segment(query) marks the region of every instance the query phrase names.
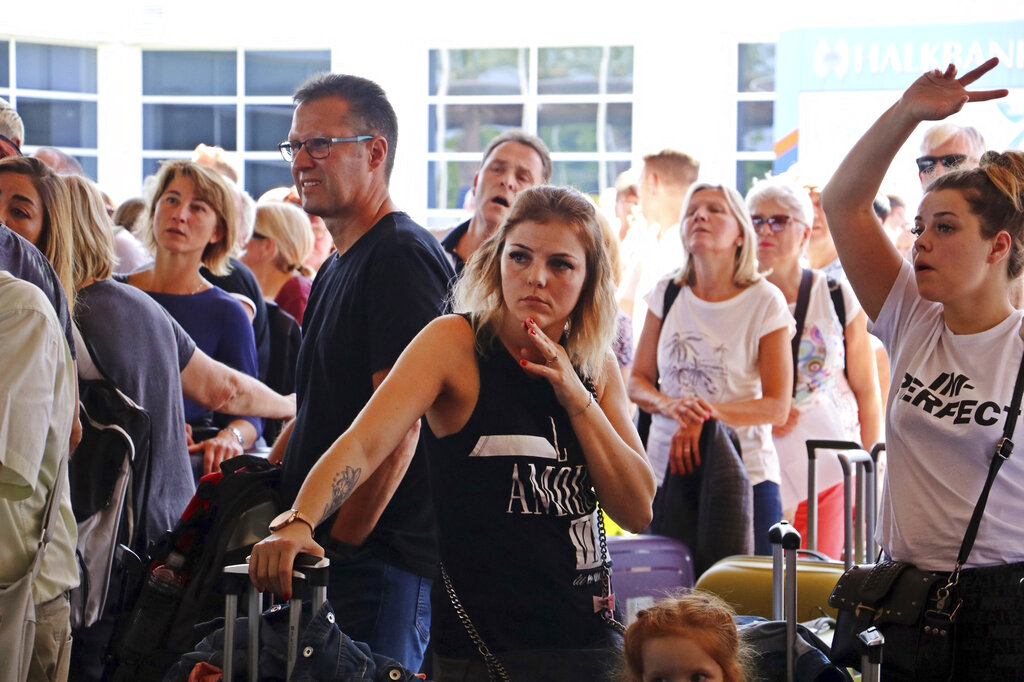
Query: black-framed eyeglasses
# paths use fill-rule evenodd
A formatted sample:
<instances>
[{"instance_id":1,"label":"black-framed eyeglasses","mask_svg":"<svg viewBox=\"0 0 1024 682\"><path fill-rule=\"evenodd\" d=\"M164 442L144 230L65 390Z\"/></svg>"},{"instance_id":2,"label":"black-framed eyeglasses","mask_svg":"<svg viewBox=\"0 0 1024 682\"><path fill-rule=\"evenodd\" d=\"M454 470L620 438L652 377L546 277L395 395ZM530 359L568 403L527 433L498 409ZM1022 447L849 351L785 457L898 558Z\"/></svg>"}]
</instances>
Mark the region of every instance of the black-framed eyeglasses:
<instances>
[{"instance_id":1,"label":"black-framed eyeglasses","mask_svg":"<svg viewBox=\"0 0 1024 682\"><path fill-rule=\"evenodd\" d=\"M934 156L929 155L918 157L915 161L920 172L924 174L929 174L933 172L937 163L941 162L944 167L948 169L956 168L968 158L966 154L948 154L950 155Z\"/></svg>"},{"instance_id":2,"label":"black-framed eyeglasses","mask_svg":"<svg viewBox=\"0 0 1024 682\"><path fill-rule=\"evenodd\" d=\"M330 155L332 143L348 143L361 142L373 139L374 135L358 135L349 137L315 137L300 141L289 141L281 142L278 147L284 159L290 163L301 148L305 147L308 155L316 160L326 158Z\"/></svg>"},{"instance_id":3,"label":"black-framed eyeglasses","mask_svg":"<svg viewBox=\"0 0 1024 682\"><path fill-rule=\"evenodd\" d=\"M773 233L780 233L791 222L802 222L790 216L782 215L765 216L753 215L751 219L755 232L759 231L762 225L767 225Z\"/></svg>"}]
</instances>

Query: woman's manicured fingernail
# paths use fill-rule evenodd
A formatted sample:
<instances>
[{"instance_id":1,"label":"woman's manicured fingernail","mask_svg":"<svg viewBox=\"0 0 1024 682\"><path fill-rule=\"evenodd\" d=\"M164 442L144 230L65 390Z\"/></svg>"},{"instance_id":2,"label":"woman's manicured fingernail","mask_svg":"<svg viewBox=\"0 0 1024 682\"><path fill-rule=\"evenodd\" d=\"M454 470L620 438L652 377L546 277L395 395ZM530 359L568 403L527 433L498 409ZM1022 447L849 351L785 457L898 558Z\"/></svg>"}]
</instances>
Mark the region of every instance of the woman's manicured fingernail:
<instances>
[{"instance_id":1,"label":"woman's manicured fingernail","mask_svg":"<svg viewBox=\"0 0 1024 682\"><path fill-rule=\"evenodd\" d=\"M536 335L536 330L532 328L529 328L529 333L532 335Z\"/></svg>"},{"instance_id":2,"label":"woman's manicured fingernail","mask_svg":"<svg viewBox=\"0 0 1024 682\"><path fill-rule=\"evenodd\" d=\"M521 360L520 364L525 367L526 365L527 367L527 361L525 360Z\"/></svg>"}]
</instances>

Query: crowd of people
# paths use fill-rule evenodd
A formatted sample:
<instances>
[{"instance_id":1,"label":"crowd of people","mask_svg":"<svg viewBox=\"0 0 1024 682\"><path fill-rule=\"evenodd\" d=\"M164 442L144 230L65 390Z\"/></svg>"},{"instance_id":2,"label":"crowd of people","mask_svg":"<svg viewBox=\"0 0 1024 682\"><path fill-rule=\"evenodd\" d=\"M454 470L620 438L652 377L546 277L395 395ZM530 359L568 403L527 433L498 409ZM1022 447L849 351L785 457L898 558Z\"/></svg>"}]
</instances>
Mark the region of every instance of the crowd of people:
<instances>
[{"instance_id":1,"label":"crowd of people","mask_svg":"<svg viewBox=\"0 0 1024 682\"><path fill-rule=\"evenodd\" d=\"M936 571L950 571L1004 420L1024 344L1013 285L1024 267L1024 155L986 152L978 131L942 123L928 132L917 166L925 197L909 231L902 201L880 192L887 166L917 125L1006 92L968 90L994 61L958 78L954 68L923 75L856 145L824 188L794 173L759 180L748 193L700 179L698 161L673 149L652 154L615 184L615 205L602 208L573 188L551 186L552 158L542 139L514 129L489 142L473 181L473 212L452 230L433 235L400 210L388 191L398 137L398 120L381 87L356 75L320 74L298 87L290 131L279 147L296 183L251 199L218 150L201 145L193 160L164 162L141 196L116 206L59 149L21 155L24 132L16 110L0 108L0 406L0 531L14 549L0 560L0 585L16 582L31 566L49 492L78 439L76 379L104 377L152 414L154 483L140 523L146 540L173 526L202 476L243 452L264 446L282 470L283 511L251 553L250 574L255 587L289 598L293 558L302 551L331 558L329 596L343 632L414 671L428 658L433 680L602 679L624 668L624 679L744 679L745 656L727 608L706 594L677 598L642 613L623 641L616 627L606 524L638 533L659 525L674 478L698 477L710 453L701 435L712 420L732 432L752 503L752 549L769 554L768 528L785 517L806 529L808 438L887 444L888 458L877 541L885 555ZM959 576L963 611L958 672L983 679L1013 670L1024 660L1018 624L1024 563L1019 461L1011 458L994 486L973 554ZM30 680L99 678L115 617L70 632L67 592L76 585L75 524L65 488L54 535L33 590L39 616ZM838 559L842 543L842 489L836 464L819 473L819 549ZM651 415L643 439L633 421Z\"/></svg>"}]
</instances>

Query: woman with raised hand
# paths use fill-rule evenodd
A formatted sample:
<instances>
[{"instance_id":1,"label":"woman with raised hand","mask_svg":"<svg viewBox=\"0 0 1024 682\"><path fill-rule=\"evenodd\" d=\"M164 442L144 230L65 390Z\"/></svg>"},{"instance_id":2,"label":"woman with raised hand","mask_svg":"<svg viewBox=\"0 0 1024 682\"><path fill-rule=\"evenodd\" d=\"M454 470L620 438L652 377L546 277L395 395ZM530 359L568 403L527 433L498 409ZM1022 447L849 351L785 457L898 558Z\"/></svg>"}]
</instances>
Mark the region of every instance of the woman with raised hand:
<instances>
[{"instance_id":1,"label":"woman with raised hand","mask_svg":"<svg viewBox=\"0 0 1024 682\"><path fill-rule=\"evenodd\" d=\"M894 366L886 422L888 464L876 538L888 558L912 563L927 571L950 572L987 476L996 443L1000 440L1024 348L1020 328L1024 313L1011 307L1007 290L1024 268L1024 154L986 152L977 169L952 171L929 184L914 222L913 262L904 261L887 237L871 206L891 161L921 121L945 119L969 103L1004 97L1007 90L968 90L971 85L999 62L994 58L959 78L954 66L923 74L853 147L821 195L844 269L872 323L871 329L885 344ZM1019 635L1024 618L1024 594L1019 583L1024 576L1024 496L1020 492L1024 461L1012 456L996 475L973 549L959 578L954 679L1014 679L1024 667L1024 640ZM1016 439L1024 433L1017 423Z\"/></svg>"},{"instance_id":2,"label":"woman with raised hand","mask_svg":"<svg viewBox=\"0 0 1024 682\"><path fill-rule=\"evenodd\" d=\"M773 427L773 439L779 455L782 477L781 493L784 516L806 537L807 477L808 461L805 443L809 438L856 441L869 450L881 436L881 409L874 356L866 326L866 317L849 284L843 279L833 280L820 270L804 269L799 263L810 237L815 212L807 189L780 177L757 182L746 197L758 239L758 263L767 280L779 288L796 317L799 339L793 342L795 368L793 402L786 423ZM832 557L840 557L843 544L843 500L842 473L835 457L818 463L818 549Z\"/></svg>"},{"instance_id":3,"label":"woman with raised hand","mask_svg":"<svg viewBox=\"0 0 1024 682\"><path fill-rule=\"evenodd\" d=\"M249 572L256 586L285 596L291 592L291 566L297 551L324 553L311 537L313 528L337 509L397 446L423 415L442 567L433 589L431 634L436 680L488 679L488 668L467 630L472 627L513 679L597 679L617 664L618 636L605 620L607 561L598 502L619 525L635 531L649 524L654 479L627 410L627 399L610 345L615 332L616 310L611 272L592 204L575 190L543 186L519 193L503 226L474 254L455 290L455 309L463 314L438 317L415 338L353 424L318 461L305 480L292 510L270 526L276 531L253 549Z\"/></svg>"},{"instance_id":4,"label":"woman with raised hand","mask_svg":"<svg viewBox=\"0 0 1024 682\"><path fill-rule=\"evenodd\" d=\"M167 310L207 355L253 377L258 377L257 357L253 327L242 304L225 291L211 284L199 271L202 264L217 276L227 273L236 227L235 193L216 172L189 161L169 161L161 166L147 203L143 241L156 255L152 267L130 274L125 281L146 292ZM191 452L202 455L202 474L217 471L221 461L239 455L255 444L262 432L262 420L251 415L235 415L207 409L185 398L185 417L195 433L202 429L213 433L212 437L190 446Z\"/></svg>"},{"instance_id":5,"label":"woman with raised hand","mask_svg":"<svg viewBox=\"0 0 1024 682\"><path fill-rule=\"evenodd\" d=\"M781 292L756 271L757 238L741 195L730 187L699 182L692 187L683 211L682 240L689 258L681 270L660 282L647 296L649 309L639 341L629 386L631 399L652 415L648 451L660 486L667 472L689 475L700 465L699 441L703 422L714 417L735 429L741 444L743 462L753 488L755 553L770 554L768 529L782 517L779 461L772 439L771 426L784 423L789 413L793 378L790 342L794 325ZM668 310L664 310L665 292L671 282L682 288Z\"/></svg>"}]
</instances>

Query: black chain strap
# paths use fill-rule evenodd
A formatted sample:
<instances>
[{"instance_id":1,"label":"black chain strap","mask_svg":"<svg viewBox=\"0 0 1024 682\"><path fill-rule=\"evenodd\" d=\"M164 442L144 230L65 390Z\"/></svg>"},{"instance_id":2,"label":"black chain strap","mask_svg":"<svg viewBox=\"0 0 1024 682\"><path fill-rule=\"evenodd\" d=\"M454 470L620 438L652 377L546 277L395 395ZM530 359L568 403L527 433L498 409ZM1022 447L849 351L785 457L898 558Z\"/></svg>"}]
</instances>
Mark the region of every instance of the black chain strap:
<instances>
[{"instance_id":1,"label":"black chain strap","mask_svg":"<svg viewBox=\"0 0 1024 682\"><path fill-rule=\"evenodd\" d=\"M598 503L596 507L602 563L602 597L606 600L605 607L600 613L607 623L622 636L626 629L625 625L614 618L614 601L608 598L613 596L611 588L611 561L607 546L607 539L603 517L603 511Z\"/></svg>"},{"instance_id":2,"label":"black chain strap","mask_svg":"<svg viewBox=\"0 0 1024 682\"><path fill-rule=\"evenodd\" d=\"M491 682L512 682L507 672L499 660L489 649L473 623L457 595L442 561L439 568L446 593L459 619L475 647L484 660ZM606 606L598 613L619 635L624 635L626 626L614 618L612 594L611 589L611 561L607 546L607 539L603 517L603 511L598 503L595 508L598 525L602 572L602 597Z\"/></svg>"},{"instance_id":3,"label":"black chain strap","mask_svg":"<svg viewBox=\"0 0 1024 682\"><path fill-rule=\"evenodd\" d=\"M495 655L491 652L473 624L455 591L449 576L442 561L440 565L440 570L445 589L451 603L459 619L477 650L484 659L491 682L511 682L507 672Z\"/></svg>"}]
</instances>

